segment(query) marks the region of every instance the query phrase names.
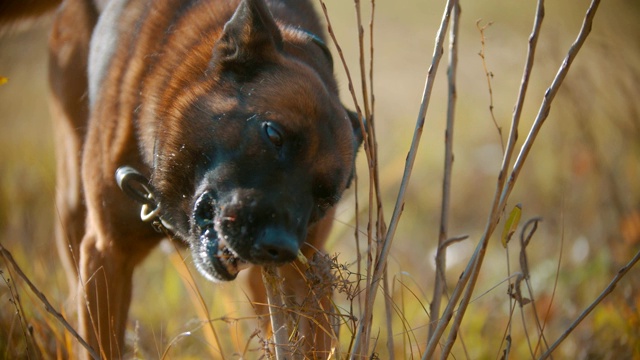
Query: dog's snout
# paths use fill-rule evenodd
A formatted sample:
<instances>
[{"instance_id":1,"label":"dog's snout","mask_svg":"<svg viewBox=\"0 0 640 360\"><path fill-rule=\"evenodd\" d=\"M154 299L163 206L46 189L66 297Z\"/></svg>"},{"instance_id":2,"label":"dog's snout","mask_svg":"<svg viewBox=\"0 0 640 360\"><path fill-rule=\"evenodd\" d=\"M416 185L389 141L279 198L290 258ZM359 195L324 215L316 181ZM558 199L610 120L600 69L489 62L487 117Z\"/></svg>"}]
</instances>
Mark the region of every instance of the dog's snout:
<instances>
[{"instance_id":1,"label":"dog's snout","mask_svg":"<svg viewBox=\"0 0 640 360\"><path fill-rule=\"evenodd\" d=\"M245 262L261 265L280 265L296 260L301 245L306 234L305 223L306 216L293 216L293 211L282 207L274 206L275 200L267 194L251 189L237 189L221 194L219 189L207 191L198 196L194 204L192 219L194 233L198 236L205 233L214 234L218 245L222 252L227 251Z\"/></svg>"},{"instance_id":2,"label":"dog's snout","mask_svg":"<svg viewBox=\"0 0 640 360\"><path fill-rule=\"evenodd\" d=\"M285 263L295 260L299 251L299 247L298 238L293 234L279 227L268 227L262 232L253 245L252 250L252 257L260 262L269 263Z\"/></svg>"},{"instance_id":3,"label":"dog's snout","mask_svg":"<svg viewBox=\"0 0 640 360\"><path fill-rule=\"evenodd\" d=\"M215 212L215 203L214 198L211 192L205 192L199 197L194 206L193 218L195 225L201 229L203 229L212 225L214 220Z\"/></svg>"}]
</instances>

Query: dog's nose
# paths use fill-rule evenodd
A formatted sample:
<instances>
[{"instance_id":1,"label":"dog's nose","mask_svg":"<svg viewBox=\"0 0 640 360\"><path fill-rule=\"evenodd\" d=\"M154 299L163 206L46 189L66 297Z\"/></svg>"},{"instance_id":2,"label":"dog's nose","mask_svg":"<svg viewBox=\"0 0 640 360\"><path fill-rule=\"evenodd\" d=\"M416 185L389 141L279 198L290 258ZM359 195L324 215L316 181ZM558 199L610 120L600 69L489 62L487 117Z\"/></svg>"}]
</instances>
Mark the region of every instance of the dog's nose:
<instances>
[{"instance_id":1,"label":"dog's nose","mask_svg":"<svg viewBox=\"0 0 640 360\"><path fill-rule=\"evenodd\" d=\"M267 227L256 240L252 248L252 257L259 262L268 263L284 263L292 261L296 259L299 250L299 246L297 237L284 229L277 227Z\"/></svg>"},{"instance_id":2,"label":"dog's nose","mask_svg":"<svg viewBox=\"0 0 640 360\"><path fill-rule=\"evenodd\" d=\"M201 230L213 224L215 213L215 201L213 196L211 192L206 192L200 196L196 202L194 208L193 218L196 226L198 226Z\"/></svg>"}]
</instances>

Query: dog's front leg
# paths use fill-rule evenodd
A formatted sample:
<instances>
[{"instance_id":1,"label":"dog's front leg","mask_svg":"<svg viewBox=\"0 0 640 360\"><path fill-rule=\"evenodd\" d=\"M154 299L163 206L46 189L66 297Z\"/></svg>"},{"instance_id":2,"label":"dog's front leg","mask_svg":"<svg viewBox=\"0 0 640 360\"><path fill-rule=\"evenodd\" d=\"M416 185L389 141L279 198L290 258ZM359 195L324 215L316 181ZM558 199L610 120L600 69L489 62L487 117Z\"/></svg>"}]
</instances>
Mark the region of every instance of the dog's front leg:
<instances>
[{"instance_id":1,"label":"dog's front leg","mask_svg":"<svg viewBox=\"0 0 640 360\"><path fill-rule=\"evenodd\" d=\"M132 291L132 280L134 269L148 254L161 238L154 232L146 233L146 227L141 231L135 231L137 226L131 226L129 234L121 234L111 229L118 229L113 224L106 228L97 224L93 217L92 206L89 206L89 213L87 230L80 247L79 277L77 290L79 329L80 333L96 352L100 353L103 359L123 358L126 350L124 338ZM102 213L100 219L110 218Z\"/></svg>"},{"instance_id":2,"label":"dog's front leg","mask_svg":"<svg viewBox=\"0 0 640 360\"><path fill-rule=\"evenodd\" d=\"M118 164L124 161L110 155L97 146L106 142L102 136L108 132L96 125L105 123L96 121L89 130L83 157L82 179L87 207L86 232L80 244L78 291L78 316L80 333L94 349L105 359L123 358L126 354L124 337L132 291L132 278L134 269L149 253L162 238L162 234L156 233L150 225L140 220L139 207L118 188L113 175ZM133 165L140 166L135 160L130 160Z\"/></svg>"},{"instance_id":3,"label":"dog's front leg","mask_svg":"<svg viewBox=\"0 0 640 360\"><path fill-rule=\"evenodd\" d=\"M80 272L78 290L78 312L81 335L104 359L122 358L125 352L124 335L131 296L133 271L134 266L127 256L108 244L104 239L99 239L99 235L90 230L85 236L81 245Z\"/></svg>"}]
</instances>

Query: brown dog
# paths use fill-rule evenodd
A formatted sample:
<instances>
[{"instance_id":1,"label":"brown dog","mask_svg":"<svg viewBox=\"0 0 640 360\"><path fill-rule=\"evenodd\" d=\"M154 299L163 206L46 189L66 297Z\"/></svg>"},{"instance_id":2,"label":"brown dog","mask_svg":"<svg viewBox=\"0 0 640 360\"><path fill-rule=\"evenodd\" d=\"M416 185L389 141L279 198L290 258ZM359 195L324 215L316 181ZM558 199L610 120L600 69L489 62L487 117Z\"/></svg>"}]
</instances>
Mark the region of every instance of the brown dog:
<instances>
[{"instance_id":1,"label":"brown dog","mask_svg":"<svg viewBox=\"0 0 640 360\"><path fill-rule=\"evenodd\" d=\"M321 248L331 224L333 208L350 181L361 136L359 120L341 105L332 71L332 59L322 39L322 28L309 0L112 0L65 0L58 10L50 41L50 77L57 146L57 208L62 219L56 236L72 286L77 292L80 333L103 358L120 358L124 350L124 333L131 296L133 270L164 236L139 217L141 201L145 217L160 223L189 246L199 271L212 281L231 281L245 265L281 265L293 261L300 250L308 257ZM328 351L327 321L303 319L300 326L306 351ZM281 270L287 295L301 297L302 277L289 265ZM265 303L257 271L252 271L256 302ZM113 177L119 169L118 178L124 193Z\"/></svg>"}]
</instances>

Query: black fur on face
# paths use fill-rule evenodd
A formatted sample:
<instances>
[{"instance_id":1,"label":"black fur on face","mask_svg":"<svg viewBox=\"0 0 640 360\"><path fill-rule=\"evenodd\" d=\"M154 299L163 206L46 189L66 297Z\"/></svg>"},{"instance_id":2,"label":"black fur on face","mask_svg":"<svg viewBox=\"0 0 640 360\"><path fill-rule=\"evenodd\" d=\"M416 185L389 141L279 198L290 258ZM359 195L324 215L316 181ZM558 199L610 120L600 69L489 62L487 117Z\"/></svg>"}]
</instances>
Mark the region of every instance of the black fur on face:
<instances>
[{"instance_id":1,"label":"black fur on face","mask_svg":"<svg viewBox=\"0 0 640 360\"><path fill-rule=\"evenodd\" d=\"M280 33L262 1L243 1L214 47L214 55L206 66L205 78L184 92L165 113L166 117L160 127L152 182L158 191L161 204L165 210L164 219L175 225L177 234L189 244L195 263L205 276L214 281L232 281L241 269L250 264L284 264L295 259L306 237L309 228L338 202L352 175L356 151L361 141L359 121L340 104L334 84L326 84L326 77L307 64L285 54Z\"/></svg>"}]
</instances>

